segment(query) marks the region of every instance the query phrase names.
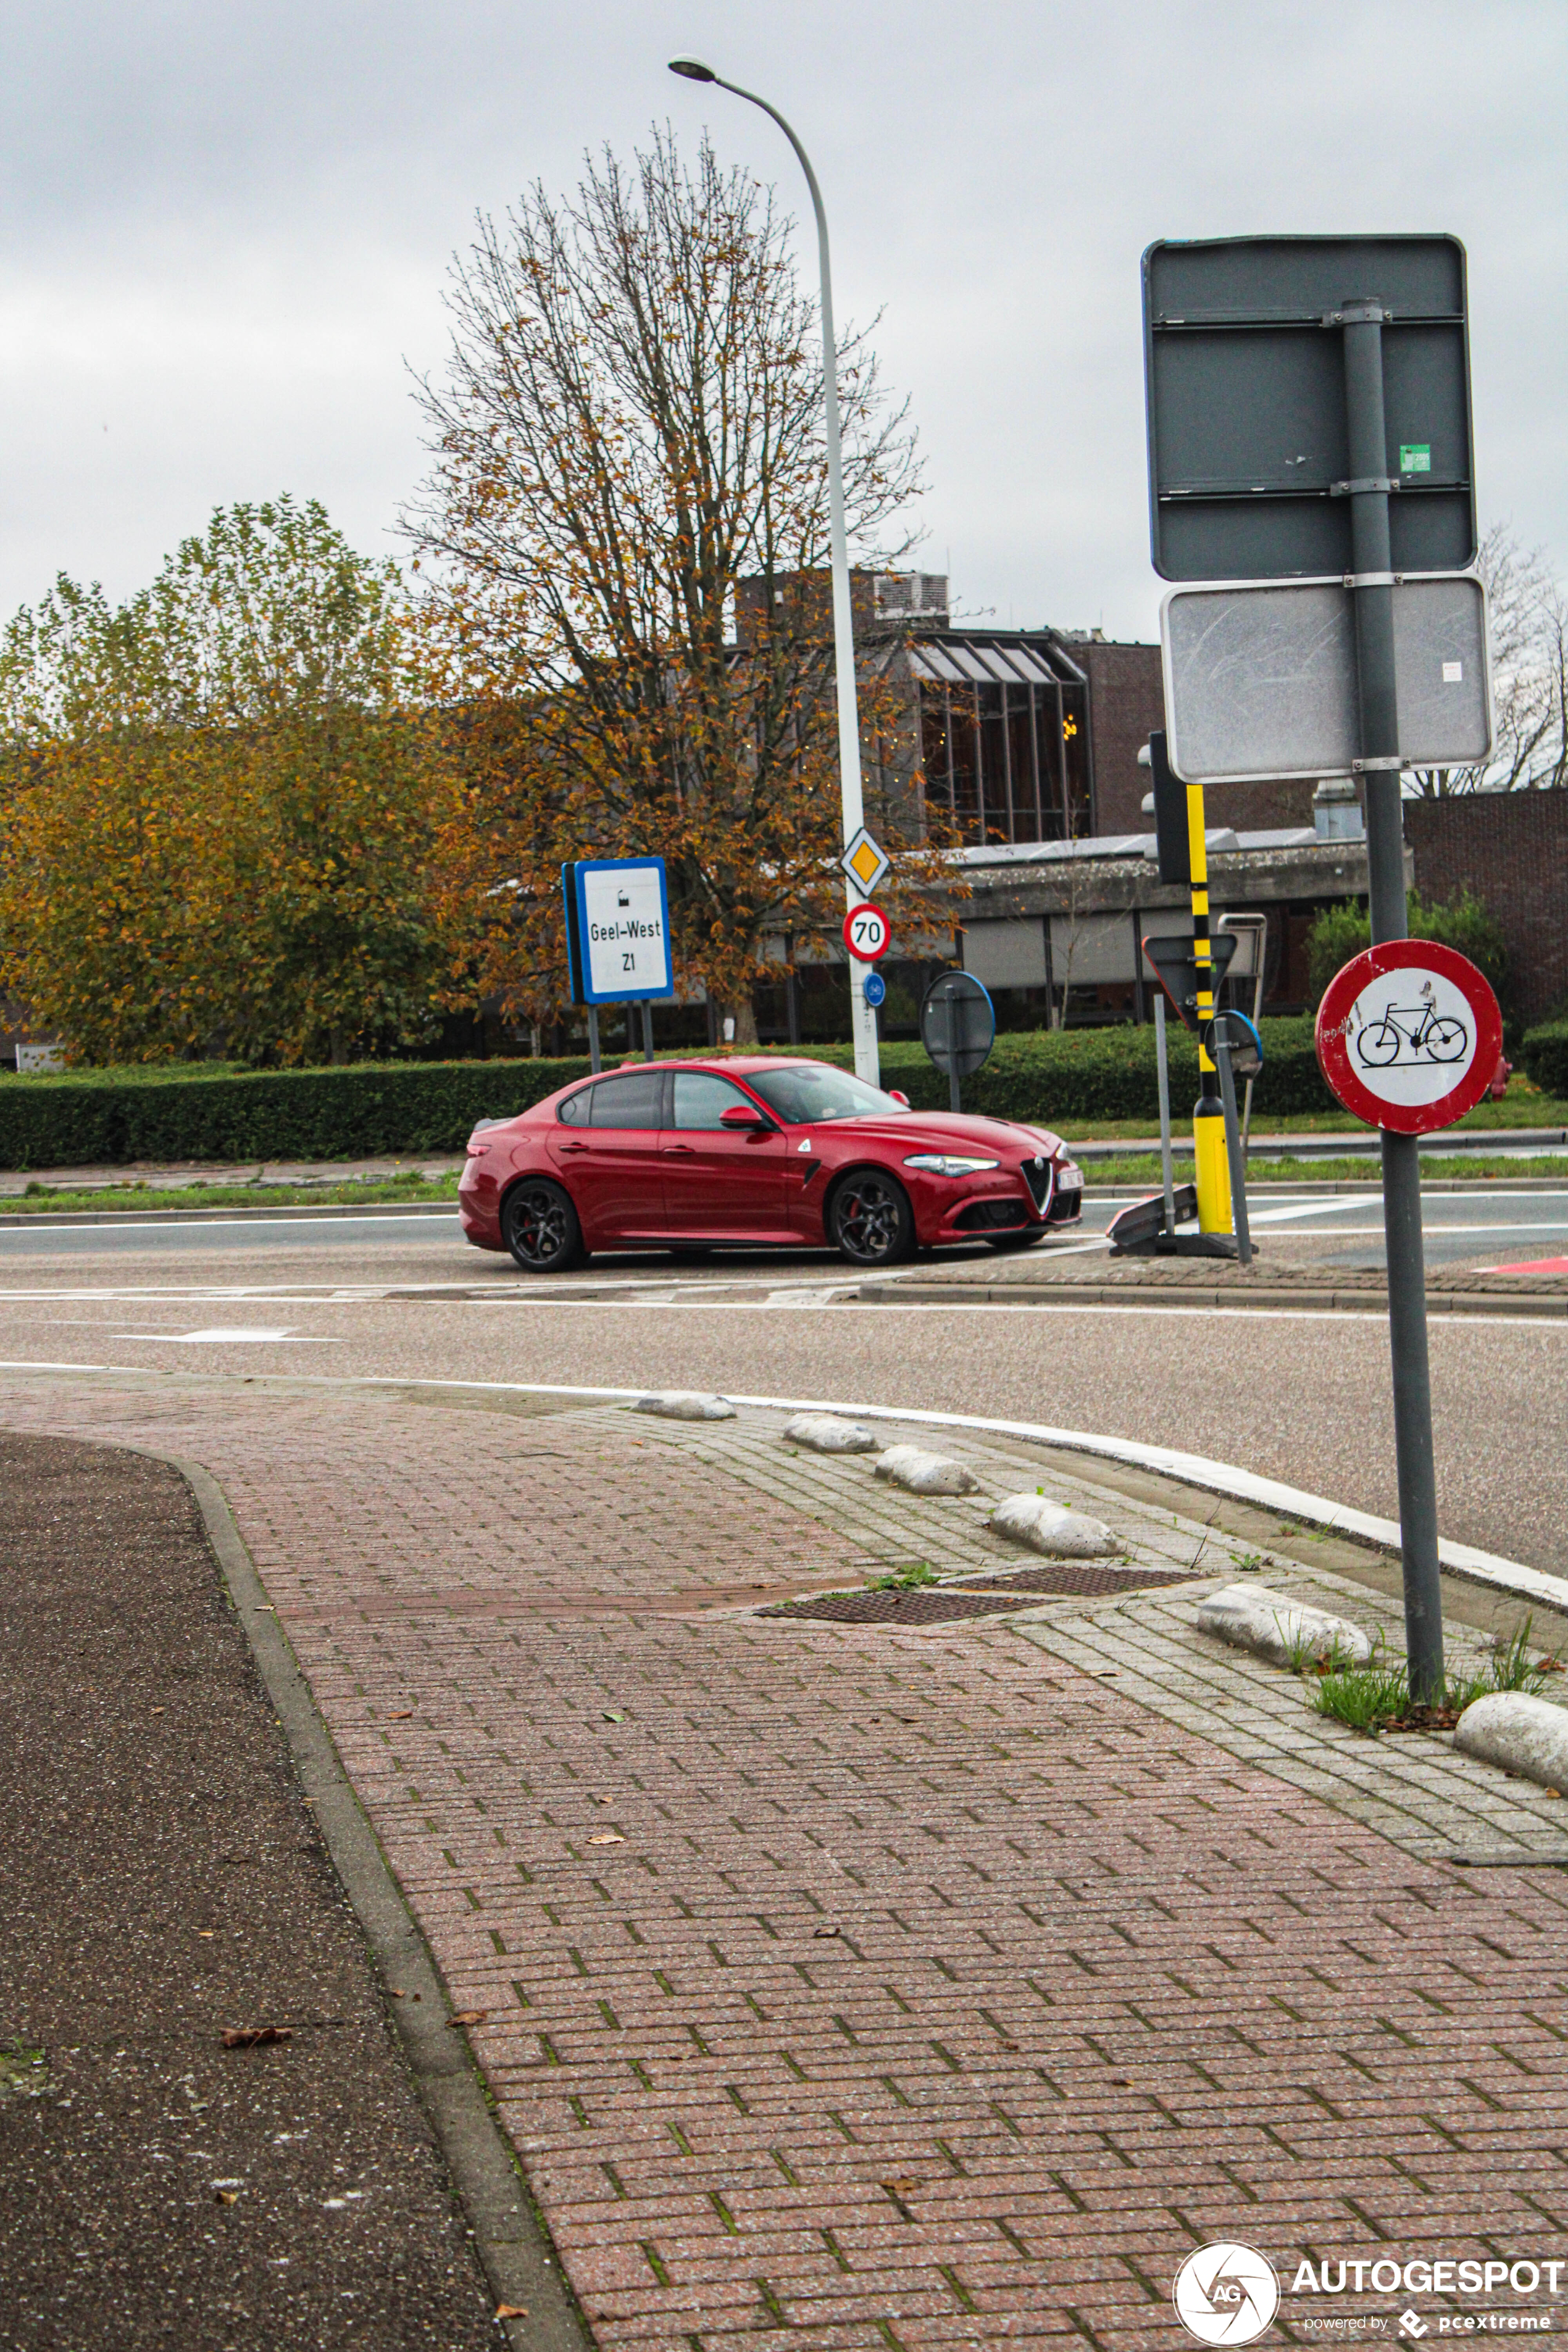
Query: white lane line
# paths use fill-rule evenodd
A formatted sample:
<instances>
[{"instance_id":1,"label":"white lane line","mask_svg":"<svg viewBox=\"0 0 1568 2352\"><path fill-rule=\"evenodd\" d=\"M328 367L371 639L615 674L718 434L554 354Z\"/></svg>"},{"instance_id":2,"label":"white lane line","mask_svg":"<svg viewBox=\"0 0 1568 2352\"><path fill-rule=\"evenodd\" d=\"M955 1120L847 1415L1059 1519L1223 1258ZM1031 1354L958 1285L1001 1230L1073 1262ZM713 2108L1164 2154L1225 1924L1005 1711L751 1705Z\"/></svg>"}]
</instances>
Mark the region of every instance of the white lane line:
<instances>
[{"instance_id":1,"label":"white lane line","mask_svg":"<svg viewBox=\"0 0 1568 2352\"><path fill-rule=\"evenodd\" d=\"M183 1345L198 1344L223 1345L259 1343L298 1345L345 1343L336 1338L299 1333L288 1328L225 1328L219 1327L178 1333L130 1332L108 1335L117 1341L145 1342Z\"/></svg>"}]
</instances>

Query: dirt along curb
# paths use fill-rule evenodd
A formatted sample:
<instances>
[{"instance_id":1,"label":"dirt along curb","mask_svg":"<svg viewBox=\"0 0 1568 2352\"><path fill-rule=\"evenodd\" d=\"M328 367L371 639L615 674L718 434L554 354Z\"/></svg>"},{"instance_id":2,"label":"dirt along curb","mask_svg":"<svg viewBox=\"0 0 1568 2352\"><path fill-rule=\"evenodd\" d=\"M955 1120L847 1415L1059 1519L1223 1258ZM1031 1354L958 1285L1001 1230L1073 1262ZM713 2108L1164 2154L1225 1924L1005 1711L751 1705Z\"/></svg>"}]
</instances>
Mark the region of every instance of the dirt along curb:
<instances>
[{"instance_id":1,"label":"dirt along curb","mask_svg":"<svg viewBox=\"0 0 1568 2352\"><path fill-rule=\"evenodd\" d=\"M160 2345L176 2352L244 2352L256 2344L473 2352L499 2341L492 2295L386 2011L440 2000L417 1948L396 1952L401 2005L385 2000L220 1578L190 1484L173 1465L124 1446L9 1433L0 1439L5 1509L0 1517L0 1701L13 1767L0 1790L5 1889L0 1907L0 2343L31 2352ZM336 1831L317 1759L317 1813Z\"/></svg>"}]
</instances>

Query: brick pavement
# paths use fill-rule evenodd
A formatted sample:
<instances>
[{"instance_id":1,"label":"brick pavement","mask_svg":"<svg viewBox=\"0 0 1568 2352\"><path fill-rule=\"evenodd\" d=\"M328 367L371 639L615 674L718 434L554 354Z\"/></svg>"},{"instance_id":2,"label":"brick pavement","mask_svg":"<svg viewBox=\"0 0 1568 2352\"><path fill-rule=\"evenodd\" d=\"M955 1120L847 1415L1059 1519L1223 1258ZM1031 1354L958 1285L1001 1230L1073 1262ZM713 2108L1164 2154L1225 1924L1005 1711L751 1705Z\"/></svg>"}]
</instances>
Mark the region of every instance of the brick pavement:
<instances>
[{"instance_id":1,"label":"brick pavement","mask_svg":"<svg viewBox=\"0 0 1568 2352\"><path fill-rule=\"evenodd\" d=\"M1568 2027L1563 2002L1568 1881L1542 1870L1466 1874L1416 1856L1277 1771L1280 1738L1255 1761L1122 1692L1083 1655L1049 1654L1009 1623L966 1622L911 1634L754 1616L733 1606L736 1588L857 1580L868 1558L982 1543L973 1509L905 1501L874 1539L825 1492L823 1465L776 1474L748 1424L731 1444L598 1411L519 1419L335 1393L105 1380L5 1382L0 1420L194 1455L218 1475L351 1773L459 2005L488 2012L471 2038L600 2343L704 2351L770 2330L815 2347L921 2347L1066 2337L1113 2351L1184 2340L1167 2302L1172 2273L1193 2246L1233 2234L1268 2252L1289 2281L1300 2257L1561 2258L1568 2204ZM1373 2295L1286 2299L1289 2334L1314 2315L1400 2306Z\"/></svg>"}]
</instances>

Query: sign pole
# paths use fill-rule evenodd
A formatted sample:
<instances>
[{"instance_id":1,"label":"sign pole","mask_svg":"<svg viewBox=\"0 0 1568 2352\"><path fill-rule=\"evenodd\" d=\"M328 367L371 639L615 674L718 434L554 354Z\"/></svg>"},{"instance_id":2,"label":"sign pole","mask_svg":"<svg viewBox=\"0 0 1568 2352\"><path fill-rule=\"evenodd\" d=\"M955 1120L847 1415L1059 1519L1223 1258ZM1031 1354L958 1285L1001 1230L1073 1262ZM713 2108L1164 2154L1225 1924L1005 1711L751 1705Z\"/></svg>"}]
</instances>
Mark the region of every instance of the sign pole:
<instances>
[{"instance_id":1,"label":"sign pole","mask_svg":"<svg viewBox=\"0 0 1568 2352\"><path fill-rule=\"evenodd\" d=\"M1239 1264L1245 1268L1251 1265L1252 1254L1245 1193L1245 1167L1237 1115L1229 1042L1216 1030L1215 1050L1224 1109L1224 1121L1233 1211Z\"/></svg>"},{"instance_id":2,"label":"sign pole","mask_svg":"<svg viewBox=\"0 0 1568 2352\"><path fill-rule=\"evenodd\" d=\"M643 1056L644 1062L651 1062L654 1058L651 1009L651 999L644 998L641 1004L644 1047Z\"/></svg>"},{"instance_id":3,"label":"sign pole","mask_svg":"<svg viewBox=\"0 0 1568 2352\"><path fill-rule=\"evenodd\" d=\"M1166 1235L1173 1236L1176 1229L1173 1165L1170 1097L1167 1055L1165 1011L1163 988L1157 984L1154 998L1154 1021L1156 1038L1157 1079L1165 1227Z\"/></svg>"},{"instance_id":4,"label":"sign pole","mask_svg":"<svg viewBox=\"0 0 1568 2352\"><path fill-rule=\"evenodd\" d=\"M1373 944L1408 937L1401 801L1386 436L1382 339L1384 312L1380 300L1364 299L1342 305L1362 757L1357 764L1364 780ZM1445 1694L1445 1668L1425 1286L1418 1147L1415 1138L1382 1129L1381 1138L1397 1480L1409 1686L1414 1701L1436 1705Z\"/></svg>"},{"instance_id":5,"label":"sign pole","mask_svg":"<svg viewBox=\"0 0 1568 2352\"><path fill-rule=\"evenodd\" d=\"M592 1073L597 1075L601 1069L601 1051L597 1004L590 1003L586 1008L587 1026Z\"/></svg>"}]
</instances>

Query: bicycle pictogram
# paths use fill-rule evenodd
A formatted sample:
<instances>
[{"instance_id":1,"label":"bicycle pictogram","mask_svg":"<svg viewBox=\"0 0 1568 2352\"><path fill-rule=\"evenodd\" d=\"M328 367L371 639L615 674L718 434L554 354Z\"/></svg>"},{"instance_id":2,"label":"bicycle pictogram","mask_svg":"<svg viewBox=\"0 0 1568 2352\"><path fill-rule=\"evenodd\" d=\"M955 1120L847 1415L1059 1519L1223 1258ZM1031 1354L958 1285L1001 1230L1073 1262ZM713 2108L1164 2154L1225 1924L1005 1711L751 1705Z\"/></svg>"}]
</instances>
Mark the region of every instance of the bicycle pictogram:
<instances>
[{"instance_id":1,"label":"bicycle pictogram","mask_svg":"<svg viewBox=\"0 0 1568 2352\"><path fill-rule=\"evenodd\" d=\"M1433 984L1428 979L1420 989L1422 1003L1411 1007L1386 1007L1377 1022L1363 1022L1354 1040L1357 1057L1368 1068L1384 1068L1399 1064L1430 1063L1449 1064L1462 1059L1470 1043L1470 1032L1462 1019L1437 1013Z\"/></svg>"}]
</instances>

